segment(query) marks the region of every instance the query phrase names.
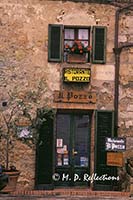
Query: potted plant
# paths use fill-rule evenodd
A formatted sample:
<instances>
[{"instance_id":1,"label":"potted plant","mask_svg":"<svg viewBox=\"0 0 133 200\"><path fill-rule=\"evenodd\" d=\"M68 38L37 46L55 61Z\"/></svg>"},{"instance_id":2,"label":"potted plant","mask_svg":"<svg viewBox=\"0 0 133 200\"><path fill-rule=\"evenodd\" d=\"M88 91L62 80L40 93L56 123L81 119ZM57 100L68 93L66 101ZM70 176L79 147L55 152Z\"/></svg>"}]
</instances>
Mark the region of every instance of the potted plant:
<instances>
[{"instance_id":1,"label":"potted plant","mask_svg":"<svg viewBox=\"0 0 133 200\"><path fill-rule=\"evenodd\" d=\"M3 174L2 170L2 166L0 164L0 190L2 190L5 186L6 188L6 186L8 183L8 175L4 174Z\"/></svg>"},{"instance_id":2,"label":"potted plant","mask_svg":"<svg viewBox=\"0 0 133 200\"><path fill-rule=\"evenodd\" d=\"M3 145L2 145L4 148L5 153L4 151L5 158L3 158L4 162L2 163L2 167L3 173L8 175L9 176L9 180L7 186L1 191L6 192L11 192L15 190L16 189L16 185L18 177L20 173L20 171L18 171L14 165L9 164L10 162L9 158L9 154L11 150L13 147L13 141L15 136L14 127L15 126L14 121L14 117L16 113L18 110L18 105L15 106L14 105L10 111L8 109L4 108L3 112L1 112L1 121L3 122L0 128L0 139L3 140ZM4 107L6 107L7 106L6 101Z\"/></svg>"},{"instance_id":3,"label":"potted plant","mask_svg":"<svg viewBox=\"0 0 133 200\"><path fill-rule=\"evenodd\" d=\"M65 50L67 53L67 62L71 62L72 64L72 62L85 63L86 61L86 53L87 53L91 50L91 46L85 46L83 42L79 40L75 40L72 46L71 46L66 43L65 46Z\"/></svg>"}]
</instances>

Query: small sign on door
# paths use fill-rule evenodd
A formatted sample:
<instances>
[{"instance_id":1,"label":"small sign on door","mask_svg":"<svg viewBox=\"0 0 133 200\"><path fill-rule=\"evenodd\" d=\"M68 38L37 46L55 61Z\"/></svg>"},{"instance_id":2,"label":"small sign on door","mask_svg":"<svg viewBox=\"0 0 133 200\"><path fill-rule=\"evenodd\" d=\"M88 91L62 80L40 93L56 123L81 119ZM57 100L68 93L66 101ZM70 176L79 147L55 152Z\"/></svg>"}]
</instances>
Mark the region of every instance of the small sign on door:
<instances>
[{"instance_id":1,"label":"small sign on door","mask_svg":"<svg viewBox=\"0 0 133 200\"><path fill-rule=\"evenodd\" d=\"M57 139L56 143L56 147L60 148L63 147L63 139Z\"/></svg>"}]
</instances>

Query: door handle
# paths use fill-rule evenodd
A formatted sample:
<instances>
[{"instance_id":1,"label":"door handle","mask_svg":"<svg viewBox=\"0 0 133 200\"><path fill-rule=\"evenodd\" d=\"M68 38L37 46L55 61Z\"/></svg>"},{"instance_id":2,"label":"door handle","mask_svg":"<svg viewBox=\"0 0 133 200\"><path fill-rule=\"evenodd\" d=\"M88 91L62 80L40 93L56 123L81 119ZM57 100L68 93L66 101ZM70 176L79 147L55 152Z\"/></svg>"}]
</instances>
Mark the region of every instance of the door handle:
<instances>
[{"instance_id":1,"label":"door handle","mask_svg":"<svg viewBox=\"0 0 133 200\"><path fill-rule=\"evenodd\" d=\"M72 150L72 154L73 156L78 154L78 152L73 149Z\"/></svg>"}]
</instances>

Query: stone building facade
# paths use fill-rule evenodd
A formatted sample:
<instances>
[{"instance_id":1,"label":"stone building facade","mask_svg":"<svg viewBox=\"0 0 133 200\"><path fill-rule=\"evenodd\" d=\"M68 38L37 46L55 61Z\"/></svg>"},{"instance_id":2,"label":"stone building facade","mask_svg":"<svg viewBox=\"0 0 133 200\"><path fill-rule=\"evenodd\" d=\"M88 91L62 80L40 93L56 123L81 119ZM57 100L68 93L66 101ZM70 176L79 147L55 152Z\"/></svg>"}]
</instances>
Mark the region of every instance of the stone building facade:
<instances>
[{"instance_id":1,"label":"stone building facade","mask_svg":"<svg viewBox=\"0 0 133 200\"><path fill-rule=\"evenodd\" d=\"M49 179L55 172L62 177L62 173L71 174L73 169L75 174L93 174L99 172L101 177L102 173L112 176L117 176L117 170L123 167L107 166L102 160L106 162L105 142L105 137L126 137L126 150L122 153L125 164L126 158L133 157L133 51L132 47L133 41L133 29L132 25L133 17L132 9L133 5L130 1L125 2L117 1L110 3L102 3L98 2L92 3L88 1L80 1L24 0L0 0L0 7L0 106L1 112L11 110L10 102L11 94L15 102L23 100L28 107L30 115L34 120L37 112L37 108L45 108L46 105L57 110L54 120L53 127L53 135L50 139L53 141L52 146L51 160L47 161L47 144L43 145L44 151L37 147L38 151L32 149L20 140L14 141L14 148L11 150L10 163L15 164L21 172L18 182L18 188L33 189L34 187L43 189L49 186L61 186L66 187L70 184L80 186L83 184L79 181L63 181L56 181ZM83 63L67 61L65 51L59 55L55 55L59 48L64 49L63 41L67 43L67 39L72 42L75 38L74 31L76 36L76 30L78 30L78 37L82 40L87 41L90 47L89 58ZM89 69L89 80L86 84L84 81L75 82L65 82L63 75L64 69L80 69L80 75L85 73L82 69ZM85 186L100 190L104 188L114 190L116 184L111 181L99 182L85 182ZM83 149L84 152L88 151L85 155L75 158L78 151L75 147L84 141L86 136L88 143L83 143L83 146L87 146L88 150ZM39 132L49 137L46 132L49 130L42 126ZM68 92L72 92L73 99L72 102L68 101ZM81 122L81 132L74 131ZM80 139L79 135L83 132L89 134ZM60 44L55 42L56 35L59 40L58 32L60 35ZM99 37L98 33L101 29L104 34ZM102 53L95 58L97 50ZM3 162L3 153L1 153L0 162ZM70 131L70 142L66 135ZM83 124L88 123L89 120L88 130ZM87 94L91 95L92 101L88 98ZM46 170L51 166L51 173ZM64 100L61 99L60 95L64 95ZM103 163L105 168L99 168ZM64 131L64 135L57 134ZM76 144L75 137L79 138ZM98 45L103 45L101 50ZM75 123L74 128L69 128ZM55 47L55 53L51 53ZM76 100L80 96L82 100ZM4 122L1 117L1 124ZM96 43L98 39L101 43ZM61 61L60 56L64 57ZM5 107L5 101L7 104L6 109ZM55 32L52 33L52 27ZM50 173L49 177L45 178ZM45 164L51 162L49 165ZM76 162L79 167L76 166Z\"/></svg>"}]
</instances>

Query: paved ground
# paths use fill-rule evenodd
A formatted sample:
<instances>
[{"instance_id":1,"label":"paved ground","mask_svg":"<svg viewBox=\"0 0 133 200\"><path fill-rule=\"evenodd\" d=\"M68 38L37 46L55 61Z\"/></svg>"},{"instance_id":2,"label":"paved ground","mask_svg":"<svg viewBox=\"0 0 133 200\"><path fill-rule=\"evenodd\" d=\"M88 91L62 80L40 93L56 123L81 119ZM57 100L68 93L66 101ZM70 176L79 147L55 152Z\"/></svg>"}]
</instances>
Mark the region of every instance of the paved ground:
<instances>
[{"instance_id":1,"label":"paved ground","mask_svg":"<svg viewBox=\"0 0 133 200\"><path fill-rule=\"evenodd\" d=\"M41 196L30 196L32 195L26 196L27 195L23 196L11 196L4 194L0 194L0 200L133 200L133 197L114 197L116 196L108 197L97 197L89 196L91 197L87 196L89 197L79 196L72 196L74 197L68 196L47 196L49 197L43 196L45 197Z\"/></svg>"},{"instance_id":2,"label":"paved ground","mask_svg":"<svg viewBox=\"0 0 133 200\"><path fill-rule=\"evenodd\" d=\"M131 197L129 197L130 193L128 192L110 191L93 191L89 189L79 188L69 188L65 189L59 188L57 190L57 188L53 190L17 190L9 194L0 192L0 200L133 200L133 196Z\"/></svg>"}]
</instances>

